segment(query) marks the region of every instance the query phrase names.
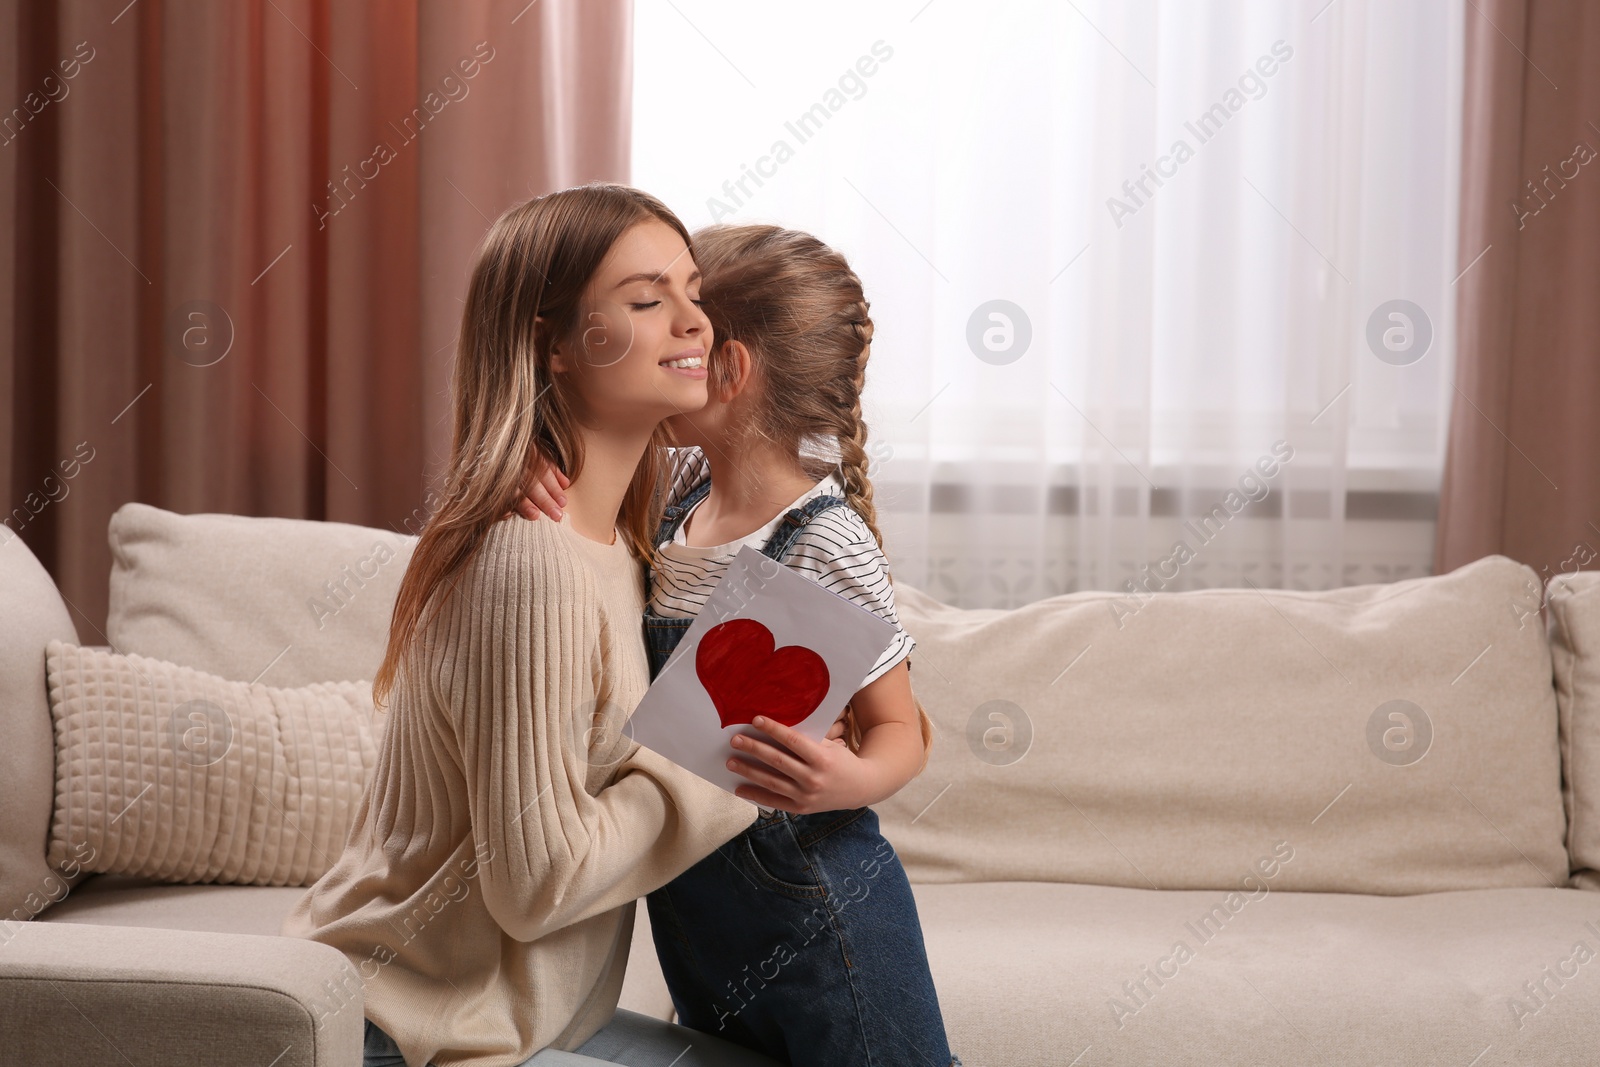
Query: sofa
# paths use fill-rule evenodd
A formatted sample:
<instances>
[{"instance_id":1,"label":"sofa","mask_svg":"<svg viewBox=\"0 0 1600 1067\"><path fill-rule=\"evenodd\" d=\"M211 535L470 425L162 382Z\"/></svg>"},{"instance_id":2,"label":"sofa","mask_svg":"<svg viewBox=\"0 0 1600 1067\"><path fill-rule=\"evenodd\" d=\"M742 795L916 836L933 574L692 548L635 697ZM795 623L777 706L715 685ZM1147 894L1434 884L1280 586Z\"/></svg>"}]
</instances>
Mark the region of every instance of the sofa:
<instances>
[{"instance_id":1,"label":"sofa","mask_svg":"<svg viewBox=\"0 0 1600 1067\"><path fill-rule=\"evenodd\" d=\"M937 729L925 773L877 810L912 880L952 1046L968 1066L1433 1063L1469 1065L1600 1063L1600 590L1600 572L1539 574L1493 555L1440 576L1314 592L1256 588L1072 593L1006 611L959 609L897 582L898 611L913 637L912 680ZM111 519L110 610L105 633L78 634L51 579L17 537L0 545L0 898L0 1063L42 1067L105 1063L222 1067L358 1067L361 979L337 950L277 934L280 921L341 840L382 716L360 717L412 536L345 524L174 513L129 503ZM639 907L621 1004L666 1019L672 1012ZM198 764L136 734L150 716L216 750ZM106 769L117 759L150 772L141 794ZM230 731L222 741L194 706L220 706ZM84 733L104 718L122 733Z\"/></svg>"}]
</instances>

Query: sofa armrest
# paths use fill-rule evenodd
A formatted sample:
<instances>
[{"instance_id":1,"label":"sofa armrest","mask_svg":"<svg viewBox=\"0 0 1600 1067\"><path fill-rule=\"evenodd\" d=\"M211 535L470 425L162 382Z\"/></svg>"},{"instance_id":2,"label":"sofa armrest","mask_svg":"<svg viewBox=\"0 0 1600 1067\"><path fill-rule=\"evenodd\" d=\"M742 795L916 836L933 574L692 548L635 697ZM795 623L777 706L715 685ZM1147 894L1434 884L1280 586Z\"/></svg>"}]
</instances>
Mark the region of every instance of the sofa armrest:
<instances>
[{"instance_id":1,"label":"sofa armrest","mask_svg":"<svg viewBox=\"0 0 1600 1067\"><path fill-rule=\"evenodd\" d=\"M173 1067L361 1067L364 1023L360 980L342 952L305 939L34 921L0 928L0 1045L0 1063L48 1067L81 1067L83 1063L161 1064Z\"/></svg>"}]
</instances>

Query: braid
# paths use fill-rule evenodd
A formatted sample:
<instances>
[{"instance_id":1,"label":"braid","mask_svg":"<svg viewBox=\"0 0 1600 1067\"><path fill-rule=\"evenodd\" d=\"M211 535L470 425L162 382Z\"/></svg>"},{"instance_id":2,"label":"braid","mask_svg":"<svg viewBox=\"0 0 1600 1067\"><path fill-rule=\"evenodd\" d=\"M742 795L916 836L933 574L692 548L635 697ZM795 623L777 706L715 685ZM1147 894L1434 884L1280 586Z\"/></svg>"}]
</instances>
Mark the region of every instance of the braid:
<instances>
[{"instance_id":1,"label":"braid","mask_svg":"<svg viewBox=\"0 0 1600 1067\"><path fill-rule=\"evenodd\" d=\"M867 474L866 444L868 429L861 412L866 370L874 328L869 312L869 302L862 297L850 322L853 332L861 347L856 359L852 393L853 405L841 424L838 439L846 502L861 518L882 550L885 542L877 526L872 484ZM921 700L913 693L912 699L918 713L918 724L924 753L918 773L926 768L933 743L932 722ZM853 710L848 718L847 743L851 750L860 752L861 731ZM892 572L886 570L886 577L893 586Z\"/></svg>"},{"instance_id":2,"label":"braid","mask_svg":"<svg viewBox=\"0 0 1600 1067\"><path fill-rule=\"evenodd\" d=\"M861 400L874 325L868 313L869 303L863 298L849 324L861 346L855 361L852 393L854 402L848 413L840 421L837 437L846 502L862 519L881 548L885 542L877 525L872 483L867 475L868 459L866 449L868 429L862 417Z\"/></svg>"}]
</instances>

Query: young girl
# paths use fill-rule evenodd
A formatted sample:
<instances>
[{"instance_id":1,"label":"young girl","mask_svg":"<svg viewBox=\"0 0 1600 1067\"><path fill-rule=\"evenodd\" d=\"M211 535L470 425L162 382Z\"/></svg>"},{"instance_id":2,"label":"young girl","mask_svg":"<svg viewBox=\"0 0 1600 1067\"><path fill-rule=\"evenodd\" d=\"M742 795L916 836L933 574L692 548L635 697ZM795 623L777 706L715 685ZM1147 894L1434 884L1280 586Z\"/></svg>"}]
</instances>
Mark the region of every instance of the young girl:
<instances>
[{"instance_id":1,"label":"young girl","mask_svg":"<svg viewBox=\"0 0 1600 1067\"><path fill-rule=\"evenodd\" d=\"M796 1065L953 1065L908 880L870 807L914 778L925 762L930 726L910 690L908 656L915 643L898 625L889 575L876 530L860 400L873 328L861 283L842 256L809 235L770 226L710 226L694 235L693 252L703 274L701 300L717 339L709 361L708 406L668 421L684 448L671 449L669 502L656 537L644 621L652 678L658 673L741 545L748 544L895 624L898 634L851 700L852 744L817 743L780 724L757 718L753 725L776 743L735 736L729 767L750 780L737 794L763 807L752 827L646 899L658 954L680 1021ZM552 510L560 499L560 480L540 470L528 494Z\"/></svg>"}]
</instances>

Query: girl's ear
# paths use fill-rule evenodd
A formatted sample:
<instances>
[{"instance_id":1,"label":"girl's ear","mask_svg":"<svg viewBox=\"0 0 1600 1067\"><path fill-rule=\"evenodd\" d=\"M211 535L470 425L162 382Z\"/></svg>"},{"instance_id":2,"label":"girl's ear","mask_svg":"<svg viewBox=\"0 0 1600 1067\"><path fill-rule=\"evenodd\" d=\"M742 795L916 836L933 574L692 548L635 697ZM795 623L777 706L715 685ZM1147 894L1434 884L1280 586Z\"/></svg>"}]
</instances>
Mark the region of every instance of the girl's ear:
<instances>
[{"instance_id":1,"label":"girl's ear","mask_svg":"<svg viewBox=\"0 0 1600 1067\"><path fill-rule=\"evenodd\" d=\"M735 339L728 339L723 344L722 360L725 370L721 377L721 381L724 385L722 400L725 403L730 402L749 386L752 375L753 361L747 346Z\"/></svg>"}]
</instances>

